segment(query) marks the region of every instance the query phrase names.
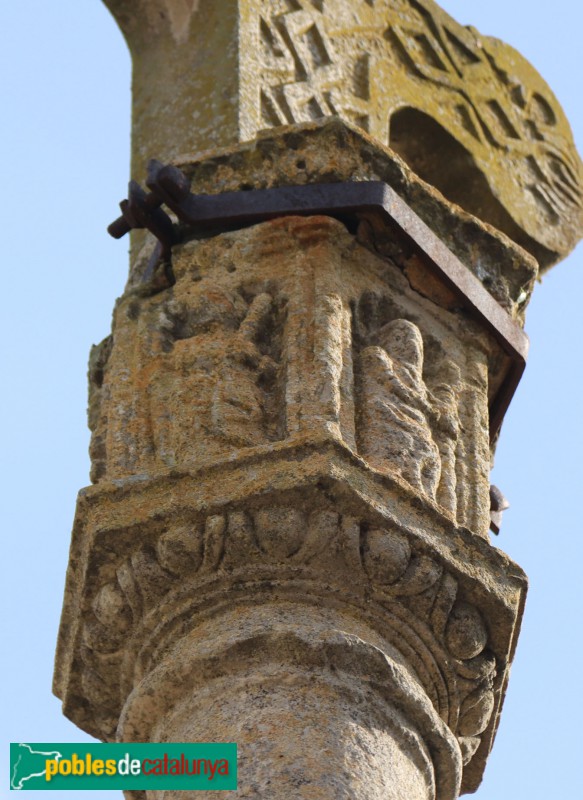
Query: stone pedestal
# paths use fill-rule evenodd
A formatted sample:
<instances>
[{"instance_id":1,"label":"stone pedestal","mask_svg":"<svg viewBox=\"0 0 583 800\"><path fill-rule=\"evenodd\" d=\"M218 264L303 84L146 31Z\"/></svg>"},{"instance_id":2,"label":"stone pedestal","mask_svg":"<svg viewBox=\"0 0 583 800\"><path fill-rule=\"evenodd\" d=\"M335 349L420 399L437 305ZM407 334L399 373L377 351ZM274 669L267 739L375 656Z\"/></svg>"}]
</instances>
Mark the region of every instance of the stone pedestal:
<instances>
[{"instance_id":1,"label":"stone pedestal","mask_svg":"<svg viewBox=\"0 0 583 800\"><path fill-rule=\"evenodd\" d=\"M129 282L115 309L112 335L91 352L89 413L93 484L79 495L56 664L55 689L69 717L95 737L112 741L235 741L239 744L239 798L451 800L478 787L496 731L525 600L525 574L489 542L491 456L502 418L525 364L524 311L541 264L548 266L573 245L581 229L580 165L559 108L545 86L512 50L458 26L429 1L364 2L108 0L130 43L134 60L134 167L140 180L147 157L172 158L198 197L233 192L235 208L260 189L386 183L386 208L363 204L308 213L300 202L293 212L201 224L178 216L164 261L156 261L152 234L135 234ZM386 141L465 210L453 204L407 167ZM125 221L135 227L140 220L126 208ZM197 156L179 153L225 145ZM161 204L152 195L141 210ZM484 219L513 235L513 242ZM302 122L333 113L334 119Z\"/></svg>"}]
</instances>

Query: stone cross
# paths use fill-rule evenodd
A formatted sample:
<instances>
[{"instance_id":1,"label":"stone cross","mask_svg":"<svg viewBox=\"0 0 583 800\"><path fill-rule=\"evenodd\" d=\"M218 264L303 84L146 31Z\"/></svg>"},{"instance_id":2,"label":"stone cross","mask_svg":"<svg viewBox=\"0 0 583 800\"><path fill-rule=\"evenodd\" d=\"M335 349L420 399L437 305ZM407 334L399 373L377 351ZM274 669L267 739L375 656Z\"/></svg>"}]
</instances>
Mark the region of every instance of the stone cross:
<instances>
[{"instance_id":1,"label":"stone cross","mask_svg":"<svg viewBox=\"0 0 583 800\"><path fill-rule=\"evenodd\" d=\"M537 275L573 248L582 231L581 165L562 112L546 84L513 49L456 23L430 0L106 0L128 39L134 63L133 178L144 183L148 159L171 162L181 195L164 194L161 163L149 170L150 199L132 182L127 227L148 227L148 204L164 217L166 250L159 261L152 230L135 234L129 282L115 309L112 334L91 352L89 413L93 484L79 495L56 664L55 689L69 718L98 738L111 741L237 741L239 748L239 797L451 800L478 787L496 732L525 601L526 575L488 540L493 508L497 527L503 503L488 478L500 421L525 364L524 312ZM329 197L363 184L380 191L382 202L333 203Z\"/></svg>"},{"instance_id":2,"label":"stone cross","mask_svg":"<svg viewBox=\"0 0 583 800\"><path fill-rule=\"evenodd\" d=\"M349 121L398 153L424 178L448 198L504 232L535 255L543 270L567 254L578 239L583 210L583 174L566 117L548 86L526 60L510 46L457 23L431 0L105 0L125 35L133 58L133 177L142 178L148 158L168 160L253 139L260 130L333 116ZM441 159L431 157L439 149Z\"/></svg>"}]
</instances>

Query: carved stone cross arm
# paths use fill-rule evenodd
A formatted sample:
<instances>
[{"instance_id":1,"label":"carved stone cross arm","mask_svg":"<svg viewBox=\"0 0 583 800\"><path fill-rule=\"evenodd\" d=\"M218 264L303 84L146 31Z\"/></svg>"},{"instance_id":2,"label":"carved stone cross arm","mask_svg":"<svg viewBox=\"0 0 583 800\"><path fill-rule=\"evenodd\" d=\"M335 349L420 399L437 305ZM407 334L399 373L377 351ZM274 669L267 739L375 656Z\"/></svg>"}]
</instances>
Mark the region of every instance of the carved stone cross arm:
<instances>
[{"instance_id":1,"label":"carved stone cross arm","mask_svg":"<svg viewBox=\"0 0 583 800\"><path fill-rule=\"evenodd\" d=\"M460 25L431 0L156 0L105 0L127 38L133 61L133 177L142 180L148 158L167 160L252 139L262 129L337 115L354 124L401 155L417 173L453 201L510 236L535 256L543 270L567 254L576 242L583 218L583 171L566 117L549 87L528 62L510 46Z\"/></svg>"}]
</instances>

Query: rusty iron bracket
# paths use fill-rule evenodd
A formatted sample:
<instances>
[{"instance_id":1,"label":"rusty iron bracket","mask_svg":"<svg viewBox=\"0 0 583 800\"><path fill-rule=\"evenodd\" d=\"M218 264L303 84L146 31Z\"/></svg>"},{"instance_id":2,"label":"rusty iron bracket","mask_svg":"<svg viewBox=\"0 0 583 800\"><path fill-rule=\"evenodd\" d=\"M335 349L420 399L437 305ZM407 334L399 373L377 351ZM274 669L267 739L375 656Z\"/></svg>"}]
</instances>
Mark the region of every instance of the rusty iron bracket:
<instances>
[{"instance_id":1,"label":"rusty iron bracket","mask_svg":"<svg viewBox=\"0 0 583 800\"><path fill-rule=\"evenodd\" d=\"M160 242L162 259L169 259L172 245L178 242L177 228L161 206L166 205L184 225L197 228L242 227L282 216L323 214L336 217L378 215L397 228L441 280L460 299L460 306L481 323L495 338L508 357L509 365L505 378L490 405L490 436L492 441L499 431L505 414L524 371L529 347L528 337L473 274L390 186L380 181L345 182L288 186L269 189L229 192L213 195L195 195L191 193L189 180L177 167L152 160L149 164L146 184L150 191L148 195L133 180L130 184L128 200L121 202L122 216L109 226L108 232L117 239L134 228L148 228Z\"/></svg>"},{"instance_id":2,"label":"rusty iron bracket","mask_svg":"<svg viewBox=\"0 0 583 800\"><path fill-rule=\"evenodd\" d=\"M129 184L128 191L128 199L121 201L120 206L123 215L108 227L108 232L115 238L120 238L132 229L139 229L146 228L157 238L161 246L161 257L165 259L170 257L171 246L175 243L174 227L172 219L160 208L164 201L154 192L147 194L136 181L131 180Z\"/></svg>"}]
</instances>

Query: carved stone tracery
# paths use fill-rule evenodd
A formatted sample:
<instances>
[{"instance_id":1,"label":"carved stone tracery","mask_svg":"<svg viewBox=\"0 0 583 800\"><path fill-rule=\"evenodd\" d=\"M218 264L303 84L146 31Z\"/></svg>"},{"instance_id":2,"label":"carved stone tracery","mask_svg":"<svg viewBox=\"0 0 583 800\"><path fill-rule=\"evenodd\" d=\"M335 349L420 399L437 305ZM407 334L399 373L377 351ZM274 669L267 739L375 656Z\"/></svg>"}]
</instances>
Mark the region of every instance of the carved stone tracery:
<instances>
[{"instance_id":1,"label":"carved stone tracery","mask_svg":"<svg viewBox=\"0 0 583 800\"><path fill-rule=\"evenodd\" d=\"M457 23L430 0L362 0L348 5L340 0L277 2L262 0L259 27L261 63L260 90L261 119L255 129L308 121L335 114L359 126L400 153L419 174L459 204L508 233L527 248L533 248L544 266L550 256L544 252L560 245L552 231L572 215L579 219L583 210L583 182L580 162L568 135L568 127L555 97L526 61L510 47ZM435 149L445 148L438 158L448 163L442 175L433 153L427 151L426 132ZM544 219L549 231L541 235L528 220ZM544 248L530 243L518 231L516 223ZM443 133L457 143L450 148ZM486 203L489 181L493 196ZM507 181L508 167L512 169L513 181ZM448 179L447 170L456 175L454 180ZM456 173L458 158L462 172Z\"/></svg>"}]
</instances>

